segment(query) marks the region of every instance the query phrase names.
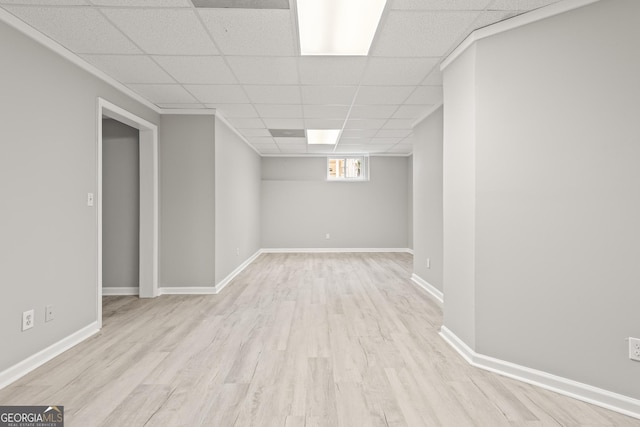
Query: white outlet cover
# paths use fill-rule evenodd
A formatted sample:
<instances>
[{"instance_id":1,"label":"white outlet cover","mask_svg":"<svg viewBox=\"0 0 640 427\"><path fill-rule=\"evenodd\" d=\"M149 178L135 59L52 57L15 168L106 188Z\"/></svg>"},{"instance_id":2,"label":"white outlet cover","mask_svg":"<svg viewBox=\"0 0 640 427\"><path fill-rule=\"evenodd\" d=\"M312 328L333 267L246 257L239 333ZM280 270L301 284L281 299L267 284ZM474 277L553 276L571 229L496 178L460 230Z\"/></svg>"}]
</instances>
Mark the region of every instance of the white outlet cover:
<instances>
[{"instance_id":1,"label":"white outlet cover","mask_svg":"<svg viewBox=\"0 0 640 427\"><path fill-rule=\"evenodd\" d=\"M25 331L32 328L34 325L34 310L32 309L33 310L29 310L22 313L22 331Z\"/></svg>"},{"instance_id":2,"label":"white outlet cover","mask_svg":"<svg viewBox=\"0 0 640 427\"><path fill-rule=\"evenodd\" d=\"M637 361L640 361L640 339L636 338L631 338L630 336L629 341L629 359Z\"/></svg>"}]
</instances>

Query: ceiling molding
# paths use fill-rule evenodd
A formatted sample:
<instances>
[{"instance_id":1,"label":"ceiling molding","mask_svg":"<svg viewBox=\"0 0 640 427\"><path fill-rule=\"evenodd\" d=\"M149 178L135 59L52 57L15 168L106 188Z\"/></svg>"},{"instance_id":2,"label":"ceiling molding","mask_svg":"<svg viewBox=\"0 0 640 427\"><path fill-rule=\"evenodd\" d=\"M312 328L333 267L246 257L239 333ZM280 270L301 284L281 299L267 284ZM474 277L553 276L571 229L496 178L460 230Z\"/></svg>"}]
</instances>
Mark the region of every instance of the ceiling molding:
<instances>
[{"instance_id":1,"label":"ceiling molding","mask_svg":"<svg viewBox=\"0 0 640 427\"><path fill-rule=\"evenodd\" d=\"M163 115L208 115L215 116L221 114L219 113L216 114L216 109L170 109L162 108L158 111Z\"/></svg>"},{"instance_id":2,"label":"ceiling molding","mask_svg":"<svg viewBox=\"0 0 640 427\"><path fill-rule=\"evenodd\" d=\"M119 91L160 115L161 109L129 88L100 70L47 36L27 24L4 9L0 8L0 21L5 23L45 47L97 78L112 86Z\"/></svg>"},{"instance_id":3,"label":"ceiling molding","mask_svg":"<svg viewBox=\"0 0 640 427\"><path fill-rule=\"evenodd\" d=\"M514 17L479 29L474 31L466 38L445 58L440 67L441 72L448 67L458 57L472 45L479 40L521 27L548 18L579 8L598 2L599 0L564 0Z\"/></svg>"},{"instance_id":4,"label":"ceiling molding","mask_svg":"<svg viewBox=\"0 0 640 427\"><path fill-rule=\"evenodd\" d=\"M256 153L261 157L264 155L258 151L234 126L230 124L226 118L220 113L218 112L219 113L215 113L215 117L217 118L223 123L236 135L248 146Z\"/></svg>"},{"instance_id":5,"label":"ceiling molding","mask_svg":"<svg viewBox=\"0 0 640 427\"><path fill-rule=\"evenodd\" d=\"M443 106L443 102L441 102L435 105L422 116L415 121L412 125L413 129L414 128L419 124L426 119L436 111Z\"/></svg>"}]
</instances>

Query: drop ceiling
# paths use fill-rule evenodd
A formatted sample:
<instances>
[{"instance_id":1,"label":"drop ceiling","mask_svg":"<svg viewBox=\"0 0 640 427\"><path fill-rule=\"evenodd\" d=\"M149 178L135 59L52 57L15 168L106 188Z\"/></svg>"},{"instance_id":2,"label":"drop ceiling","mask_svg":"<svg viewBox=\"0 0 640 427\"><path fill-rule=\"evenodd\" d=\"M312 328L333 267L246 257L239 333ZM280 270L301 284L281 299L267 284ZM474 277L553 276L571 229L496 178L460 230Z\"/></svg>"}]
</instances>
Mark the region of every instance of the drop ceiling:
<instances>
[{"instance_id":1,"label":"drop ceiling","mask_svg":"<svg viewBox=\"0 0 640 427\"><path fill-rule=\"evenodd\" d=\"M368 57L300 57L294 0L288 9L240 8L196 8L190 0L0 0L0 6L162 109L214 109L222 114L257 151L264 155L294 154L298 155L333 152L407 155L412 152L411 132L413 124L442 101L442 79L438 65L462 40L474 30L559 1L555 0L389 0ZM343 129L337 146L311 146L301 137L274 137L268 129ZM225 0L223 4L260 5L260 0L234 2Z\"/></svg>"}]
</instances>

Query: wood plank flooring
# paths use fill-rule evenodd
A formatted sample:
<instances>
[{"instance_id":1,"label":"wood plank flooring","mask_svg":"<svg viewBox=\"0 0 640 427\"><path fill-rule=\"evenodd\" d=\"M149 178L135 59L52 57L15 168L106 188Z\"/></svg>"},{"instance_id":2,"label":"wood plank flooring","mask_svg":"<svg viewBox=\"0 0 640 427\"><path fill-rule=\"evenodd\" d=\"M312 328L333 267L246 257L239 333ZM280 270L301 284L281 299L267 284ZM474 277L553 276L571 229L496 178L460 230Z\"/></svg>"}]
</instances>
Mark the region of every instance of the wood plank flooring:
<instances>
[{"instance_id":1,"label":"wood plank flooring","mask_svg":"<svg viewBox=\"0 0 640 427\"><path fill-rule=\"evenodd\" d=\"M100 333L65 353L0 392L0 404L64 404L67 426L282 426L286 427L339 426L640 426L640 421L591 405L471 367L437 335L442 319L441 310L418 288L410 282L412 258L409 254L263 254L218 296L163 296L153 300L141 300L136 297L104 297L104 327Z\"/></svg>"}]
</instances>

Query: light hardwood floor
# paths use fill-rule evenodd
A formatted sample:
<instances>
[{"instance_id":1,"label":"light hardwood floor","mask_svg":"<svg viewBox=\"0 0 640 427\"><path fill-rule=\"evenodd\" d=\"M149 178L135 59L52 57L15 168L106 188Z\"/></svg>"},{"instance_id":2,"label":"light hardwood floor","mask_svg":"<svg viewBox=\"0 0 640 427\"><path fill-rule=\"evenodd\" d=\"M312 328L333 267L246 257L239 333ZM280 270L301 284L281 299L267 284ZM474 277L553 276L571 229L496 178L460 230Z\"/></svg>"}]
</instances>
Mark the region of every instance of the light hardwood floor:
<instances>
[{"instance_id":1,"label":"light hardwood floor","mask_svg":"<svg viewBox=\"0 0 640 427\"><path fill-rule=\"evenodd\" d=\"M163 296L151 301L133 297L104 297L104 326L101 332L1 391L0 404L64 404L67 426L295 426L639 426L640 421L471 367L437 335L442 318L440 309L418 288L410 282L412 258L409 254L263 254L218 296Z\"/></svg>"}]
</instances>

